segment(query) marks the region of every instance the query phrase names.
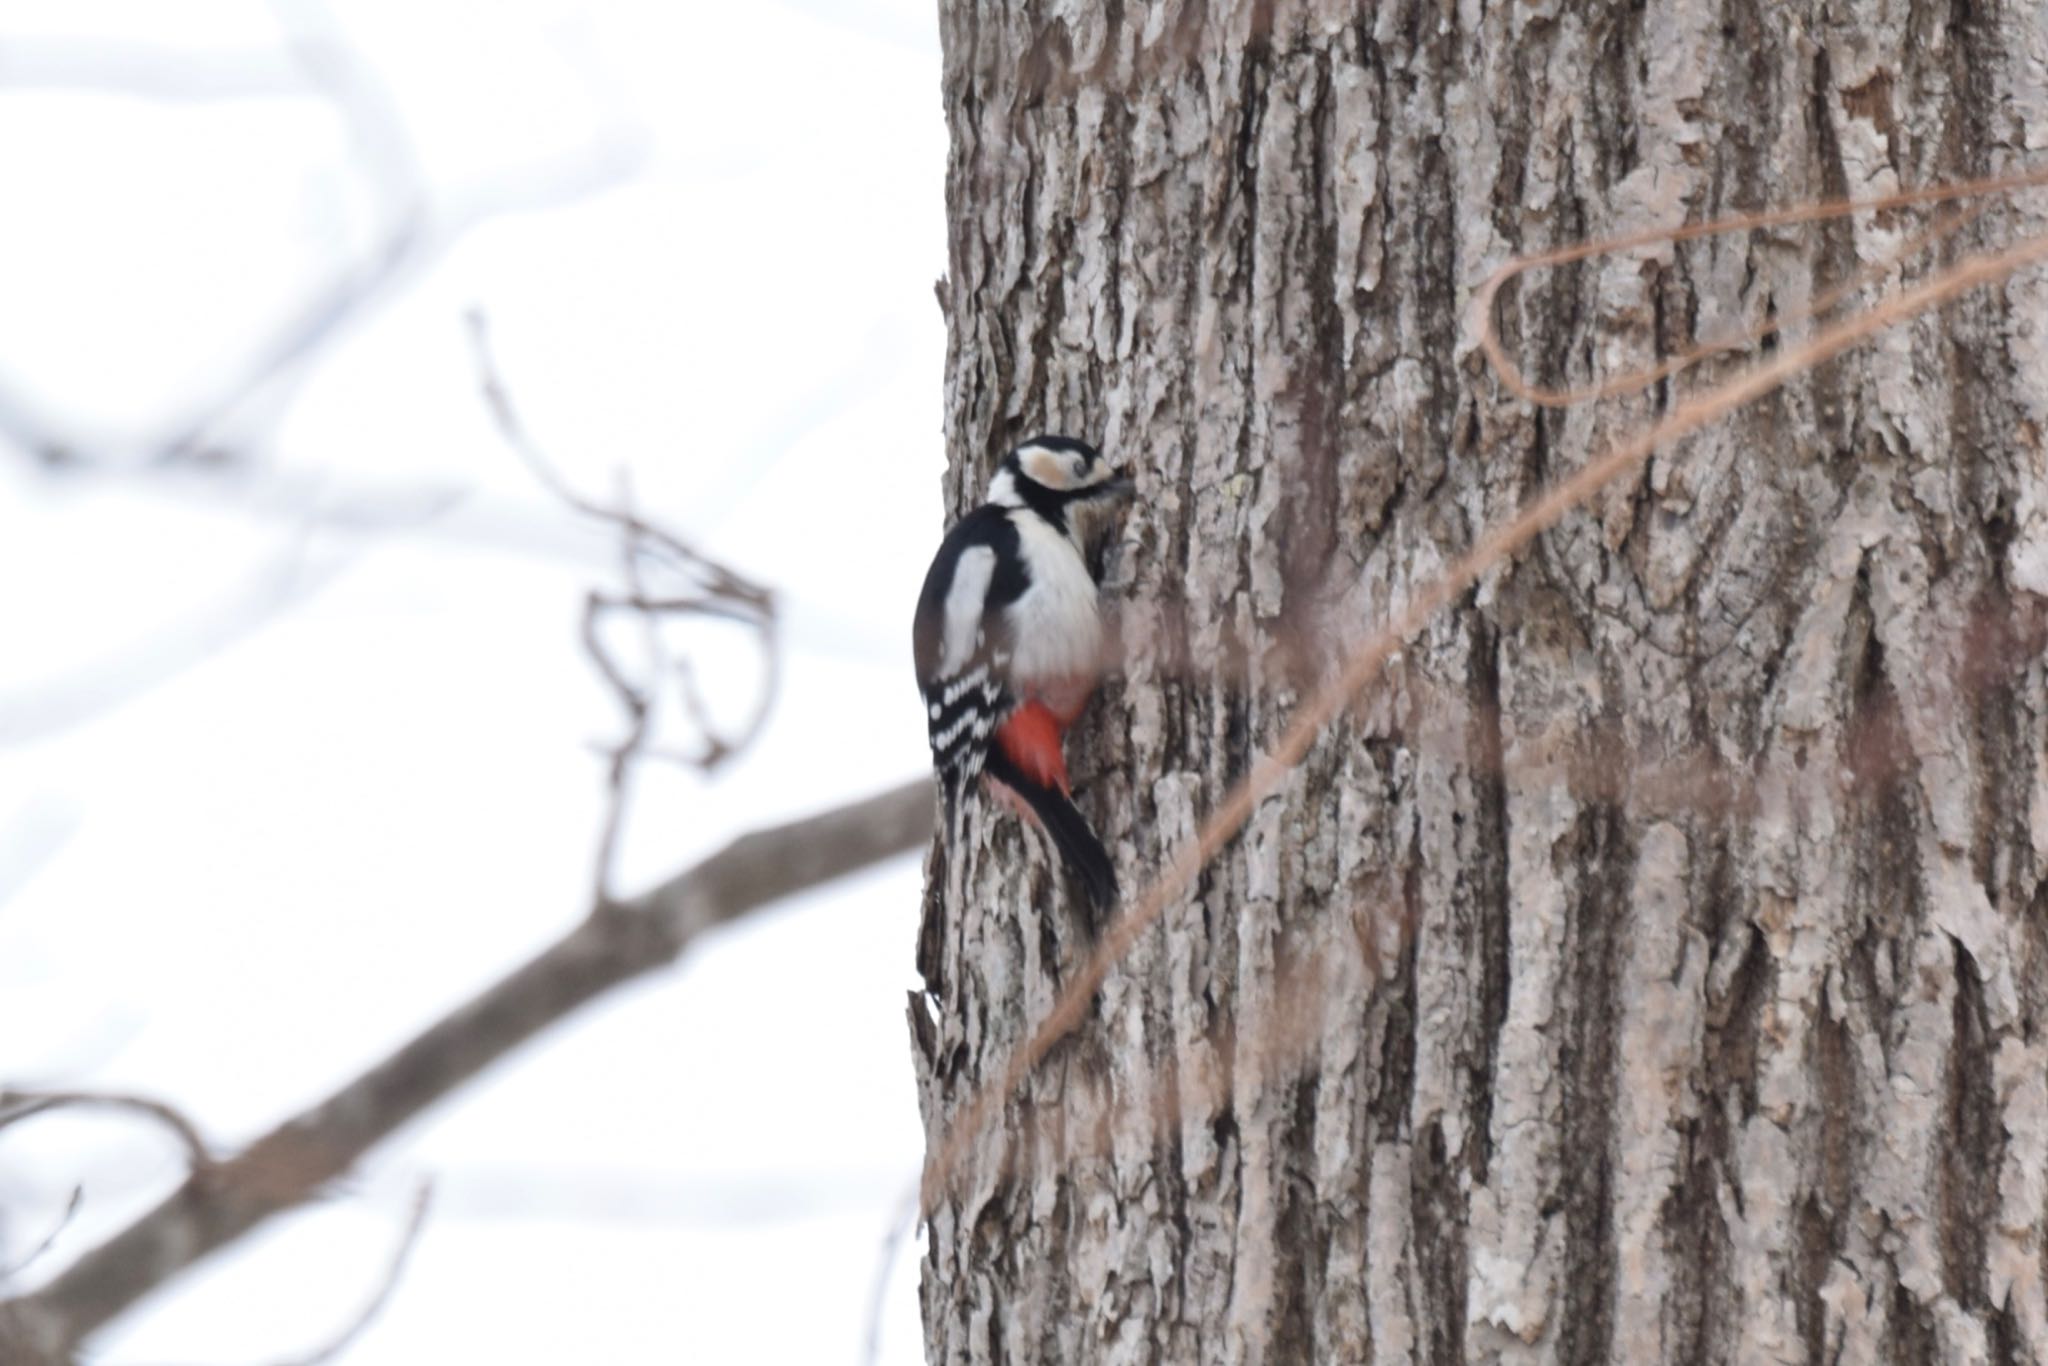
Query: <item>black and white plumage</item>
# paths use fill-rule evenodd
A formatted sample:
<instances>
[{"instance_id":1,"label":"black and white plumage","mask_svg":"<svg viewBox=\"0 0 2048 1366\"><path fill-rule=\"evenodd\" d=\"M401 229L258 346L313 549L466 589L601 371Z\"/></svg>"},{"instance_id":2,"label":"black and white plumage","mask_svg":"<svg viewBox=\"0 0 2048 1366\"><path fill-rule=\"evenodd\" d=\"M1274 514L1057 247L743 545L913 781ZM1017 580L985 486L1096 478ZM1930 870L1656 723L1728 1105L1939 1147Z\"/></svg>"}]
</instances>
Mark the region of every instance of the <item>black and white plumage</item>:
<instances>
[{"instance_id":1,"label":"black and white plumage","mask_svg":"<svg viewBox=\"0 0 2048 1366\"><path fill-rule=\"evenodd\" d=\"M1069 437L1043 436L1027 441L1007 456L991 481L986 502L962 518L943 539L919 595L914 632L915 662L935 768L944 795L949 836L956 833L959 804L976 777L984 772L1016 793L1052 837L1070 874L1098 911L1115 900L1115 881L1110 859L1071 802L1060 741L1066 726L1079 714L1100 670L1102 631L1096 582L1088 567L1079 519L1086 508L1128 493L1131 483L1086 443Z\"/></svg>"}]
</instances>

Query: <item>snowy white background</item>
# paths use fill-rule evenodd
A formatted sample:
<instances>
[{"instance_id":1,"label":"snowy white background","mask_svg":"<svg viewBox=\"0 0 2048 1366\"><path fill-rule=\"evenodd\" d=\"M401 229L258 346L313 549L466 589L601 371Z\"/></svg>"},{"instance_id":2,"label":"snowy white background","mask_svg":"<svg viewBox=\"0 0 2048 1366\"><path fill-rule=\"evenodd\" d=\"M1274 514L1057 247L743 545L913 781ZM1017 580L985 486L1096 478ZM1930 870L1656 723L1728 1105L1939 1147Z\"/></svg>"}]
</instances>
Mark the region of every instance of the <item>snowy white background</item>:
<instances>
[{"instance_id":1,"label":"snowy white background","mask_svg":"<svg viewBox=\"0 0 2048 1366\"><path fill-rule=\"evenodd\" d=\"M502 372L533 434L579 487L603 495L625 465L641 506L780 593L786 681L760 746L716 781L652 770L633 810L618 883L632 892L743 831L892 785L926 763L907 661L907 613L939 522L943 129L931 0L524 3L39 3L0 1L0 414L9 428L0 458L0 1084L126 1088L176 1101L226 1150L314 1100L569 927L585 908L602 791L591 747L617 722L574 637L581 592L610 573L611 546L549 500L502 444L477 396L462 315L487 311ZM856 1361L880 1242L920 1154L905 1027L919 869L906 859L750 921L548 1037L386 1145L337 1198L272 1225L96 1342L102 1363L258 1362L310 1351L347 1323L375 1286L421 1175L435 1181L434 1209L396 1296L349 1363ZM65 1116L0 1133L0 1265L34 1245L78 1182L83 1211L22 1289L161 1196L182 1170L172 1145L133 1121ZM342 264L369 256L416 187L428 238L399 283L316 355L207 433L225 463L164 466L154 454ZM282 35L328 24L358 58L360 120L309 86ZM884 1322L883 1360L917 1361L914 1238L898 1258ZM754 682L747 652L708 643L714 702L737 714ZM76 451L54 470L21 448L39 433Z\"/></svg>"}]
</instances>

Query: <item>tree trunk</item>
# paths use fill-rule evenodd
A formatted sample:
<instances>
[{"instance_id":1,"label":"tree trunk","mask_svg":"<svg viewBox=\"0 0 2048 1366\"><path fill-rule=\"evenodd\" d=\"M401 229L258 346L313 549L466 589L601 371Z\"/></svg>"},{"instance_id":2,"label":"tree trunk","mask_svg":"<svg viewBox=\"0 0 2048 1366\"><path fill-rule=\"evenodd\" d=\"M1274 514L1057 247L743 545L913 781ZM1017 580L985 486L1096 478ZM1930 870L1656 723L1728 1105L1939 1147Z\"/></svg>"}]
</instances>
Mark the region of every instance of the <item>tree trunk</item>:
<instances>
[{"instance_id":1,"label":"tree trunk","mask_svg":"<svg viewBox=\"0 0 2048 1366\"><path fill-rule=\"evenodd\" d=\"M1017 1091L929 1218L922 1293L932 1362L2048 1361L2048 893L2048 677L2040 658L2048 577L2048 290L2030 274L1882 336L1656 459L1548 533L1425 628L1107 981L1087 1022ZM953 509L974 503L998 452L1039 429L1088 435L1138 471L1141 494L1107 560L1128 658L1073 747L1081 803L1116 854L1128 899L1175 853L1353 643L1528 498L1730 370L1713 363L1628 398L1549 411L1513 399L1482 365L1466 311L1475 287L1512 255L1630 230L2008 171L2048 140L2048 25L2035 5L1649 0L1647 4L950 1L940 5L951 150L946 407ZM1636 251L1529 276L1500 303L1502 335L1539 381L1582 386L1818 302L1825 288L1898 251L1925 216L1887 213ZM912 1031L929 1137L1006 1061L1083 952L1045 852L1005 814L986 814L953 867L935 856ZM2042 199L2019 196L1905 268L1908 279L2042 225Z\"/></svg>"}]
</instances>

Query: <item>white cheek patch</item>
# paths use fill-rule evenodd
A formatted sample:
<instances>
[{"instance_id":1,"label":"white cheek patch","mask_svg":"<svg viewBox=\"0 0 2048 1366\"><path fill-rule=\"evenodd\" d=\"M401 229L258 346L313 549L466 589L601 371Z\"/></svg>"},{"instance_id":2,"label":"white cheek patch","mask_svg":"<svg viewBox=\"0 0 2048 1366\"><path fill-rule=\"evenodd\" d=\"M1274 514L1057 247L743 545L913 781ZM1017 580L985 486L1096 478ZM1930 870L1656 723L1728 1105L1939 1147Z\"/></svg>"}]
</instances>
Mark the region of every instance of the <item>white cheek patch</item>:
<instances>
[{"instance_id":1,"label":"white cheek patch","mask_svg":"<svg viewBox=\"0 0 2048 1366\"><path fill-rule=\"evenodd\" d=\"M1019 464L1025 475L1033 481L1049 489L1062 490L1068 487L1071 481L1071 474L1060 454L1041 447L1029 447L1019 455Z\"/></svg>"}]
</instances>

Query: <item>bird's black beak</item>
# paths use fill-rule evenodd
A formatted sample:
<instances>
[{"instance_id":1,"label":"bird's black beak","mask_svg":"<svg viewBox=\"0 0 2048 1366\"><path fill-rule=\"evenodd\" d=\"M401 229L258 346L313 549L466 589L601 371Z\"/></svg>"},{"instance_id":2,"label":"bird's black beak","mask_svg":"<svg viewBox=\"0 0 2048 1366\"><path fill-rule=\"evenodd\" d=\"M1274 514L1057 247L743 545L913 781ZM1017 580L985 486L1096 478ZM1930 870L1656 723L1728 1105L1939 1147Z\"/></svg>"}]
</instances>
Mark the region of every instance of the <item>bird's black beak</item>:
<instances>
[{"instance_id":1,"label":"bird's black beak","mask_svg":"<svg viewBox=\"0 0 2048 1366\"><path fill-rule=\"evenodd\" d=\"M1131 497L1135 492L1135 484L1128 471L1127 466L1113 471L1112 477L1090 490L1090 497L1103 499Z\"/></svg>"}]
</instances>

